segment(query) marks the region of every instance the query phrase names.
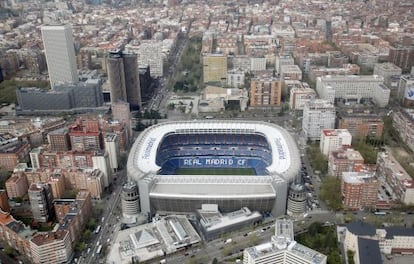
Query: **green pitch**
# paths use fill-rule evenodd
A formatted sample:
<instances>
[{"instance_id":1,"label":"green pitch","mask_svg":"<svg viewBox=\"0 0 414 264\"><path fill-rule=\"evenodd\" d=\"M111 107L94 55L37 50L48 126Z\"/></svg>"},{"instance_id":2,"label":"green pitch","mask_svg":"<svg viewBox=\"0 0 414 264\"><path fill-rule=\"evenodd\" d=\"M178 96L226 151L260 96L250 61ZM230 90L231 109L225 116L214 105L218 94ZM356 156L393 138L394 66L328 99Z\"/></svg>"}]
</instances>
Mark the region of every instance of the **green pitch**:
<instances>
[{"instance_id":1,"label":"green pitch","mask_svg":"<svg viewBox=\"0 0 414 264\"><path fill-rule=\"evenodd\" d=\"M176 174L179 175L256 175L255 170L252 168L180 168L176 170Z\"/></svg>"}]
</instances>

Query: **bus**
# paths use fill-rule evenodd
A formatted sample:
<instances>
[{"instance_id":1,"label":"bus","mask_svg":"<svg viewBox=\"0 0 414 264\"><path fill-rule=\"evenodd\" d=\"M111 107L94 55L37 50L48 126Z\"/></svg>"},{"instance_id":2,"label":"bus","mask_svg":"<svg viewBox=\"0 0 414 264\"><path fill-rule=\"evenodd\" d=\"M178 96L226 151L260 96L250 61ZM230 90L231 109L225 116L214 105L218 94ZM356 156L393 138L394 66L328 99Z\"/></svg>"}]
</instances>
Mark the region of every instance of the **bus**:
<instances>
[{"instance_id":1,"label":"bus","mask_svg":"<svg viewBox=\"0 0 414 264\"><path fill-rule=\"evenodd\" d=\"M98 226L95 231L95 234L98 234L99 233L101 229L101 225L98 225Z\"/></svg>"},{"instance_id":2,"label":"bus","mask_svg":"<svg viewBox=\"0 0 414 264\"><path fill-rule=\"evenodd\" d=\"M102 250L102 245L99 245L97 250L96 253L96 254L100 254Z\"/></svg>"},{"instance_id":3,"label":"bus","mask_svg":"<svg viewBox=\"0 0 414 264\"><path fill-rule=\"evenodd\" d=\"M385 215L388 213L381 211L377 211L379 212L374 212L375 215Z\"/></svg>"}]
</instances>

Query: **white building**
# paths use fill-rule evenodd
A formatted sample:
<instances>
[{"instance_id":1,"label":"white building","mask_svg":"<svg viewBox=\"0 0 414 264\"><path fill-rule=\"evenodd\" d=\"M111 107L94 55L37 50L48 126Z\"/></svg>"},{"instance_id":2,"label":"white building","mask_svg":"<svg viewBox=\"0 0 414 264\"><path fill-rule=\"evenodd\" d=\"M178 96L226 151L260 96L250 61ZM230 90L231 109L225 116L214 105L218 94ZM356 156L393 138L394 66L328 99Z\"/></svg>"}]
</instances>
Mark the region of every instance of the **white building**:
<instances>
[{"instance_id":1,"label":"white building","mask_svg":"<svg viewBox=\"0 0 414 264\"><path fill-rule=\"evenodd\" d=\"M30 241L30 247L32 258L32 262L36 264L44 263L45 264L62 263L66 263L70 262L72 255L73 250L72 249L70 236L69 231L65 230L58 230L54 232L44 233L37 233Z\"/></svg>"},{"instance_id":2,"label":"white building","mask_svg":"<svg viewBox=\"0 0 414 264\"><path fill-rule=\"evenodd\" d=\"M302 129L308 139L315 140L320 140L321 129L333 129L335 125L335 108L332 104L325 100L319 99L315 99L317 100L310 101L306 103L303 112Z\"/></svg>"},{"instance_id":3,"label":"white building","mask_svg":"<svg viewBox=\"0 0 414 264\"><path fill-rule=\"evenodd\" d=\"M75 83L79 81L76 65L76 60L71 25L64 25L60 26L41 26L42 37L44 45L47 64L50 81L52 89L56 84L63 83Z\"/></svg>"},{"instance_id":4,"label":"white building","mask_svg":"<svg viewBox=\"0 0 414 264\"><path fill-rule=\"evenodd\" d=\"M139 46L135 46L127 45L125 46L125 50L134 52L138 54L138 67L144 67L148 65L150 66L150 73L152 77L158 77L163 76L163 62L162 43L151 40L142 41Z\"/></svg>"},{"instance_id":5,"label":"white building","mask_svg":"<svg viewBox=\"0 0 414 264\"><path fill-rule=\"evenodd\" d=\"M368 100L372 100L380 107L385 107L389 103L390 91L384 84L384 78L375 75L369 76L358 76L354 75L340 76L329 76L319 77L318 76L317 81L316 89L321 99L327 100L331 103L340 100L345 101L345 103L362 103Z\"/></svg>"},{"instance_id":6,"label":"white building","mask_svg":"<svg viewBox=\"0 0 414 264\"><path fill-rule=\"evenodd\" d=\"M294 65L294 60L292 56L290 55L278 55L276 56L275 65L276 72L280 74L281 72L281 67L285 65Z\"/></svg>"},{"instance_id":7,"label":"white building","mask_svg":"<svg viewBox=\"0 0 414 264\"><path fill-rule=\"evenodd\" d=\"M118 169L118 159L120 154L119 153L119 144L117 135L113 133L109 133L105 135L104 142L106 152L108 153L109 161L110 168L114 171Z\"/></svg>"},{"instance_id":8,"label":"white building","mask_svg":"<svg viewBox=\"0 0 414 264\"><path fill-rule=\"evenodd\" d=\"M402 69L394 64L389 62L385 63L379 63L374 65L374 69L373 74L376 75L383 77L385 81L386 80L389 79L391 76L400 75L402 74Z\"/></svg>"},{"instance_id":9,"label":"white building","mask_svg":"<svg viewBox=\"0 0 414 264\"><path fill-rule=\"evenodd\" d=\"M322 129L321 133L320 144L320 149L322 153L326 156L328 156L330 152L339 150L344 146L350 146L352 142L352 136L347 129Z\"/></svg>"},{"instance_id":10,"label":"white building","mask_svg":"<svg viewBox=\"0 0 414 264\"><path fill-rule=\"evenodd\" d=\"M256 57L257 58L252 57L250 60L251 64L250 70L253 71L262 71L266 70L266 58L262 57L264 58Z\"/></svg>"},{"instance_id":11,"label":"white building","mask_svg":"<svg viewBox=\"0 0 414 264\"><path fill-rule=\"evenodd\" d=\"M290 90L290 108L293 110L303 110L306 103L316 98L316 93L314 89L303 87L295 87L291 89Z\"/></svg>"},{"instance_id":12,"label":"white building","mask_svg":"<svg viewBox=\"0 0 414 264\"><path fill-rule=\"evenodd\" d=\"M245 72L242 69L238 68L237 69L233 69L228 71L227 74L227 85L230 87L235 88L239 88L244 87L245 76Z\"/></svg>"},{"instance_id":13,"label":"white building","mask_svg":"<svg viewBox=\"0 0 414 264\"><path fill-rule=\"evenodd\" d=\"M108 187L109 185L112 181L112 171L110 165L109 155L108 152L104 152L106 153L100 153L92 157L93 167L93 169L99 169L103 174L103 181L104 187Z\"/></svg>"},{"instance_id":14,"label":"white building","mask_svg":"<svg viewBox=\"0 0 414 264\"><path fill-rule=\"evenodd\" d=\"M275 234L272 238L271 242L266 243L245 249L243 255L243 264L272 264L276 263L281 264L295 264L299 263L304 264L322 264L327 263L327 256L300 244L294 241L293 230L293 224L291 221L282 219L283 220L277 220L275 226Z\"/></svg>"}]
</instances>

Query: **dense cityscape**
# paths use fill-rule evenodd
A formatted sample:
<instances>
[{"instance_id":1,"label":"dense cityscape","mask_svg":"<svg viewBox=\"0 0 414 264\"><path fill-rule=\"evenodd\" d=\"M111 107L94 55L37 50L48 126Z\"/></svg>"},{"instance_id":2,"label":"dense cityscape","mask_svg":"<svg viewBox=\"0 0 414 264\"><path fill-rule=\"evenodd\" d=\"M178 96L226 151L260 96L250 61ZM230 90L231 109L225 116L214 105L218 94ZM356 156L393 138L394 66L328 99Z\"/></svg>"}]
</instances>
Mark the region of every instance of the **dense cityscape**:
<instances>
[{"instance_id":1,"label":"dense cityscape","mask_svg":"<svg viewBox=\"0 0 414 264\"><path fill-rule=\"evenodd\" d=\"M148 263L197 264L238 263L249 264L414 263L414 2L409 0L59 0L1 0L0 5L0 263L94 263L123 264Z\"/></svg>"}]
</instances>

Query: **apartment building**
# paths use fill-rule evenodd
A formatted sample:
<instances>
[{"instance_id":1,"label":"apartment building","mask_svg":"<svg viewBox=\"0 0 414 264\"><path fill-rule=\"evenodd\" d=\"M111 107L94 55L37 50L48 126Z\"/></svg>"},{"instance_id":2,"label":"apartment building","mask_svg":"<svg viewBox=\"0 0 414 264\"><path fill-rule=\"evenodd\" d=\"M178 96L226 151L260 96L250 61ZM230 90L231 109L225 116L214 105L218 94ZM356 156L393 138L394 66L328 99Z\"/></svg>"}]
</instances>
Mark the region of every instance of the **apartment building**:
<instances>
[{"instance_id":1,"label":"apartment building","mask_svg":"<svg viewBox=\"0 0 414 264\"><path fill-rule=\"evenodd\" d=\"M379 115L374 113L358 112L349 109L345 111L339 111L338 116L337 125L338 129L346 129L350 132L353 137L358 138L362 138L371 137L377 139L381 139L383 134L384 122Z\"/></svg>"},{"instance_id":2,"label":"apartment building","mask_svg":"<svg viewBox=\"0 0 414 264\"><path fill-rule=\"evenodd\" d=\"M333 151L338 151L344 147L347 146L351 146L352 142L352 136L347 129L322 129L321 133L320 144L320 148L321 152L326 156L330 156L328 155Z\"/></svg>"},{"instance_id":3,"label":"apartment building","mask_svg":"<svg viewBox=\"0 0 414 264\"><path fill-rule=\"evenodd\" d=\"M82 190L77 194L76 199L54 199L54 210L56 215L56 219L59 224L66 227L69 232L71 240L72 246L75 247L76 243L80 240L83 229L88 221L92 205L90 192Z\"/></svg>"},{"instance_id":4,"label":"apartment building","mask_svg":"<svg viewBox=\"0 0 414 264\"><path fill-rule=\"evenodd\" d=\"M57 231L45 233L38 233L30 239L30 245L32 260L33 263L38 264L45 264L66 263L70 261L72 257L73 251L70 239L69 231L65 230L57 230Z\"/></svg>"},{"instance_id":5,"label":"apartment building","mask_svg":"<svg viewBox=\"0 0 414 264\"><path fill-rule=\"evenodd\" d=\"M414 204L414 182L410 176L401 165L389 151L378 153L377 162L377 175L383 186L390 196L389 199L393 201L399 201L405 204Z\"/></svg>"},{"instance_id":6,"label":"apartment building","mask_svg":"<svg viewBox=\"0 0 414 264\"><path fill-rule=\"evenodd\" d=\"M343 204L344 208L352 210L357 210L365 208L373 208L375 207L378 195L378 190L380 186L380 182L376 178L374 173L358 172L343 172L341 179L341 191L343 199Z\"/></svg>"},{"instance_id":7,"label":"apartment building","mask_svg":"<svg viewBox=\"0 0 414 264\"><path fill-rule=\"evenodd\" d=\"M314 89L303 87L294 87L290 89L290 91L289 104L291 109L294 110L303 110L305 106L306 103L315 99L316 97L316 93Z\"/></svg>"},{"instance_id":8,"label":"apartment building","mask_svg":"<svg viewBox=\"0 0 414 264\"><path fill-rule=\"evenodd\" d=\"M5 244L9 246L15 250L20 254L24 255L30 259L31 257L31 250L29 240L35 231L30 229L30 227L25 226L21 221L17 221L10 213L0 210L0 240L4 241Z\"/></svg>"},{"instance_id":9,"label":"apartment building","mask_svg":"<svg viewBox=\"0 0 414 264\"><path fill-rule=\"evenodd\" d=\"M347 172L360 171L364 164L364 159L361 154L357 151L350 148L347 149L336 151L331 152L328 159L328 171L329 175L338 177L342 177L342 172Z\"/></svg>"},{"instance_id":10,"label":"apartment building","mask_svg":"<svg viewBox=\"0 0 414 264\"><path fill-rule=\"evenodd\" d=\"M250 106L254 107L259 106L269 107L270 106L280 106L281 104L282 81L280 79L273 77L259 77L251 79L250 92Z\"/></svg>"},{"instance_id":11,"label":"apartment building","mask_svg":"<svg viewBox=\"0 0 414 264\"><path fill-rule=\"evenodd\" d=\"M394 112L392 116L393 118L393 124L392 122L393 127L397 130L402 140L410 149L414 151L414 110L412 109L401 109L401 110Z\"/></svg>"},{"instance_id":12,"label":"apartment building","mask_svg":"<svg viewBox=\"0 0 414 264\"><path fill-rule=\"evenodd\" d=\"M19 197L23 197L27 192L29 187L27 180L23 173L19 172L21 173L14 173L5 183L7 194L10 199Z\"/></svg>"},{"instance_id":13,"label":"apartment building","mask_svg":"<svg viewBox=\"0 0 414 264\"><path fill-rule=\"evenodd\" d=\"M335 107L330 103L325 100L316 99L305 103L305 106L303 111L302 128L304 132L307 139L314 140L319 140L321 133L322 129L333 129L335 125Z\"/></svg>"},{"instance_id":14,"label":"apartment building","mask_svg":"<svg viewBox=\"0 0 414 264\"><path fill-rule=\"evenodd\" d=\"M0 168L7 171L13 171L17 164L24 160L24 159L28 157L29 150L30 146L28 142L24 141L14 141L7 144L0 146Z\"/></svg>"},{"instance_id":15,"label":"apartment building","mask_svg":"<svg viewBox=\"0 0 414 264\"><path fill-rule=\"evenodd\" d=\"M298 65L283 65L281 66L280 67L280 76L282 80L302 80L302 72Z\"/></svg>"},{"instance_id":16,"label":"apartment building","mask_svg":"<svg viewBox=\"0 0 414 264\"><path fill-rule=\"evenodd\" d=\"M48 142L49 142L50 150L55 151L66 151L71 150L70 140L69 135L69 129L65 127L64 128L60 128L56 130L52 131L47 134Z\"/></svg>"},{"instance_id":17,"label":"apartment building","mask_svg":"<svg viewBox=\"0 0 414 264\"><path fill-rule=\"evenodd\" d=\"M45 223L52 219L53 215L54 215L53 210L53 198L52 193L48 184L34 183L30 185L28 192L30 203L34 221L41 222Z\"/></svg>"}]
</instances>

